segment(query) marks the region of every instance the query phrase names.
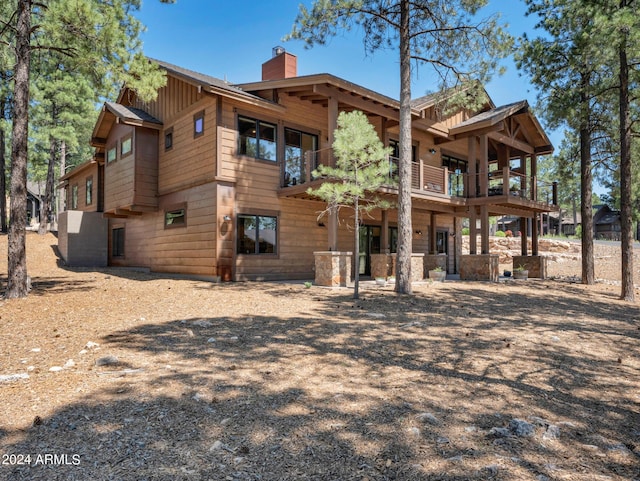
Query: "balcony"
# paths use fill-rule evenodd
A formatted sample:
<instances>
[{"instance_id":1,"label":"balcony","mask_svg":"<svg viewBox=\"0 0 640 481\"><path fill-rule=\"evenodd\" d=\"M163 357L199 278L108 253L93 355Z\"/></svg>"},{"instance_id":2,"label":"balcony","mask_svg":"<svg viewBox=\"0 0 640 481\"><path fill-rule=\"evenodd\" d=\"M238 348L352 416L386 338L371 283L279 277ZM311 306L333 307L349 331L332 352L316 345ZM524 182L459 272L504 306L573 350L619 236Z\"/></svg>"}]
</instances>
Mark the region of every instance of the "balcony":
<instances>
[{"instance_id":1,"label":"balcony","mask_svg":"<svg viewBox=\"0 0 640 481\"><path fill-rule=\"evenodd\" d=\"M508 167L485 174L469 174L427 164L423 159L412 162L412 192L415 197L434 202L460 205L462 201L468 205L489 204L514 206L547 212L549 205L557 205L557 183L551 184L539 181L536 177L528 176ZM284 195L303 195L312 183L322 181L312 174L321 165L333 165L332 148L323 150L306 152L304 156L286 159L280 192ZM398 176L398 157L389 157L389 193L393 194Z\"/></svg>"}]
</instances>

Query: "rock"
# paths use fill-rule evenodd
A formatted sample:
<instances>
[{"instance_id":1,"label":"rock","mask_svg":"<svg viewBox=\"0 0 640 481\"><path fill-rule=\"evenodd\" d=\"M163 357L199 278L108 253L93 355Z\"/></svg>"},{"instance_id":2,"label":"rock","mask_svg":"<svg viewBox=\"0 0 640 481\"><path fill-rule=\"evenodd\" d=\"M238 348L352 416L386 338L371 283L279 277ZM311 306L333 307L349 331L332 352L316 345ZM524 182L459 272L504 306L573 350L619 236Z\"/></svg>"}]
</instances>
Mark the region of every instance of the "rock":
<instances>
[{"instance_id":1,"label":"rock","mask_svg":"<svg viewBox=\"0 0 640 481\"><path fill-rule=\"evenodd\" d=\"M216 341L217 340L213 337L210 337L207 341L207 343L215 343Z\"/></svg>"},{"instance_id":2,"label":"rock","mask_svg":"<svg viewBox=\"0 0 640 481\"><path fill-rule=\"evenodd\" d=\"M9 382L13 382L22 379L28 379L29 375L25 373L17 373L19 374L1 375L0 376L0 383Z\"/></svg>"},{"instance_id":3,"label":"rock","mask_svg":"<svg viewBox=\"0 0 640 481\"><path fill-rule=\"evenodd\" d=\"M434 415L431 413L422 413L417 415L417 419L420 421L424 423L429 423L433 425L439 425L440 423L439 419Z\"/></svg>"},{"instance_id":4,"label":"rock","mask_svg":"<svg viewBox=\"0 0 640 481\"><path fill-rule=\"evenodd\" d=\"M543 439L547 440L551 440L556 439L560 437L560 428L556 425L549 425L543 435Z\"/></svg>"},{"instance_id":5,"label":"rock","mask_svg":"<svg viewBox=\"0 0 640 481\"><path fill-rule=\"evenodd\" d=\"M486 466L481 470L489 477L495 477L498 473L499 469L497 465L488 465L490 466Z\"/></svg>"},{"instance_id":6,"label":"rock","mask_svg":"<svg viewBox=\"0 0 640 481\"><path fill-rule=\"evenodd\" d=\"M407 430L408 434L414 437L420 437L420 435L421 433L419 428L415 427L412 427Z\"/></svg>"},{"instance_id":7,"label":"rock","mask_svg":"<svg viewBox=\"0 0 640 481\"><path fill-rule=\"evenodd\" d=\"M498 438L510 437L511 433L508 428L496 427L492 427L489 432L489 435Z\"/></svg>"},{"instance_id":8,"label":"rock","mask_svg":"<svg viewBox=\"0 0 640 481\"><path fill-rule=\"evenodd\" d=\"M106 356L99 358L95 361L95 365L98 366L107 366L116 365L120 363L118 357L114 356Z\"/></svg>"},{"instance_id":9,"label":"rock","mask_svg":"<svg viewBox=\"0 0 640 481\"><path fill-rule=\"evenodd\" d=\"M209 451L220 451L224 449L224 444L219 440L218 440L213 443L213 444L209 449Z\"/></svg>"},{"instance_id":10,"label":"rock","mask_svg":"<svg viewBox=\"0 0 640 481\"><path fill-rule=\"evenodd\" d=\"M85 348L85 349L89 350L90 349L94 349L99 347L99 344L95 342L91 341L90 341L86 343Z\"/></svg>"},{"instance_id":11,"label":"rock","mask_svg":"<svg viewBox=\"0 0 640 481\"><path fill-rule=\"evenodd\" d=\"M211 327L213 324L211 322L201 319L194 321L192 324L196 326L203 327Z\"/></svg>"},{"instance_id":12,"label":"rock","mask_svg":"<svg viewBox=\"0 0 640 481\"><path fill-rule=\"evenodd\" d=\"M67 368L65 369L71 368L75 366L75 361L74 363L73 359L69 359L64 365L63 368Z\"/></svg>"},{"instance_id":13,"label":"rock","mask_svg":"<svg viewBox=\"0 0 640 481\"><path fill-rule=\"evenodd\" d=\"M535 426L532 424L520 419L512 419L509 424L509 429L515 436L522 437L532 437L535 433Z\"/></svg>"},{"instance_id":14,"label":"rock","mask_svg":"<svg viewBox=\"0 0 640 481\"><path fill-rule=\"evenodd\" d=\"M63 370L63 367L59 366L53 366L49 368L50 373L51 372L59 372Z\"/></svg>"},{"instance_id":15,"label":"rock","mask_svg":"<svg viewBox=\"0 0 640 481\"><path fill-rule=\"evenodd\" d=\"M30 350L32 351L31 352L37 353L41 352L41 349L39 348L34 348Z\"/></svg>"}]
</instances>

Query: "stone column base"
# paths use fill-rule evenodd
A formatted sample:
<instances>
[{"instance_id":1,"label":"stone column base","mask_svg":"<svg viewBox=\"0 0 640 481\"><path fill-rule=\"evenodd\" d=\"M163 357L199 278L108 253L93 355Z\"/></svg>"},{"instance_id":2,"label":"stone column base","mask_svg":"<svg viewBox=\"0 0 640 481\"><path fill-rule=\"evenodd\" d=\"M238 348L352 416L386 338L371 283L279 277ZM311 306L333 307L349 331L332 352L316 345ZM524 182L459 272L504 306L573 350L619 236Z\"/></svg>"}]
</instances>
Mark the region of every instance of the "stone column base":
<instances>
[{"instance_id":1,"label":"stone column base","mask_svg":"<svg viewBox=\"0 0 640 481\"><path fill-rule=\"evenodd\" d=\"M371 277L375 279L376 278L382 278L386 279L389 277L395 277L395 262L396 254L371 254Z\"/></svg>"},{"instance_id":2,"label":"stone column base","mask_svg":"<svg viewBox=\"0 0 640 481\"><path fill-rule=\"evenodd\" d=\"M428 254L424 256L424 270L423 274L425 278L428 278L429 276L428 272L436 268L436 267L440 267L443 271L447 272L447 255L438 254L434 255L432 254Z\"/></svg>"},{"instance_id":3,"label":"stone column base","mask_svg":"<svg viewBox=\"0 0 640 481\"><path fill-rule=\"evenodd\" d=\"M319 252L314 252L315 262L315 284L319 286L336 287L346 287L352 285L351 274L352 252L328 251L321 251Z\"/></svg>"},{"instance_id":4,"label":"stone column base","mask_svg":"<svg viewBox=\"0 0 640 481\"><path fill-rule=\"evenodd\" d=\"M514 269L519 266L523 266L528 272L528 278L536 278L545 279L547 275L548 258L545 256L541 256L513 256L513 267Z\"/></svg>"},{"instance_id":5,"label":"stone column base","mask_svg":"<svg viewBox=\"0 0 640 481\"><path fill-rule=\"evenodd\" d=\"M480 255L462 255L460 258L460 280L467 280L498 282L499 272L499 256L490 254L482 254Z\"/></svg>"}]
</instances>

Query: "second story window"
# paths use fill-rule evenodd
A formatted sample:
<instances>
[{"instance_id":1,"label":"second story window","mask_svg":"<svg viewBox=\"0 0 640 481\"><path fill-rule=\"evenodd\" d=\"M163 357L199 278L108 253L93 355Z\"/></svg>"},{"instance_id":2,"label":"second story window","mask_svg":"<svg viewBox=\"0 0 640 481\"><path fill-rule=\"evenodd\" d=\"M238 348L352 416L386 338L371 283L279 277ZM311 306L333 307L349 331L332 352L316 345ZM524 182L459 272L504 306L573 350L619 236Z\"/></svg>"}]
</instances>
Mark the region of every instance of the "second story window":
<instances>
[{"instance_id":1,"label":"second story window","mask_svg":"<svg viewBox=\"0 0 640 481\"><path fill-rule=\"evenodd\" d=\"M201 137L204 133L204 111L201 111L194 115L193 120L194 118L194 138Z\"/></svg>"},{"instance_id":2,"label":"second story window","mask_svg":"<svg viewBox=\"0 0 640 481\"><path fill-rule=\"evenodd\" d=\"M239 154L265 160L277 161L276 136L276 125L266 122L242 116L238 116L238 122L239 144Z\"/></svg>"},{"instance_id":3,"label":"second story window","mask_svg":"<svg viewBox=\"0 0 640 481\"><path fill-rule=\"evenodd\" d=\"M171 127L171 128L165 131L165 151L171 150L173 146L173 127Z\"/></svg>"},{"instance_id":4,"label":"second story window","mask_svg":"<svg viewBox=\"0 0 640 481\"><path fill-rule=\"evenodd\" d=\"M129 135L125 137L124 137L121 142L120 157L123 158L131 154L132 152L132 137L133 136Z\"/></svg>"},{"instance_id":5,"label":"second story window","mask_svg":"<svg viewBox=\"0 0 640 481\"><path fill-rule=\"evenodd\" d=\"M106 158L107 162L108 163L112 162L116 160L117 152L116 148L115 146L107 150L106 154Z\"/></svg>"}]
</instances>

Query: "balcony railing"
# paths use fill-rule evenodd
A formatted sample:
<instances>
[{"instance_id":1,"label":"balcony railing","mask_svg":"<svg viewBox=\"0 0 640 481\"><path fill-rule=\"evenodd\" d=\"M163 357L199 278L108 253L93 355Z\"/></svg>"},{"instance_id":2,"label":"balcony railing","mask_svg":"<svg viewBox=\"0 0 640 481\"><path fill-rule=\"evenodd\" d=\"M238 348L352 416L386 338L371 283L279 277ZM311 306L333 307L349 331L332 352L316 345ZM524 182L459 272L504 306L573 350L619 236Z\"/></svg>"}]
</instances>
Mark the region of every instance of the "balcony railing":
<instances>
[{"instance_id":1,"label":"balcony railing","mask_svg":"<svg viewBox=\"0 0 640 481\"><path fill-rule=\"evenodd\" d=\"M507 195L517 198L549 204L557 205L557 185L540 181L535 177L525 175L507 167L489 173L473 174L463 173L458 170L452 171L445 167L432 166L420 159L412 163L412 189L419 193L447 197L472 198ZM316 151L308 151L301 157L290 157L286 159L282 182L282 187L288 187L308 183L316 179L312 173L321 165L333 165L332 149L328 148ZM399 158L389 156L388 160L390 184L397 184Z\"/></svg>"}]
</instances>

